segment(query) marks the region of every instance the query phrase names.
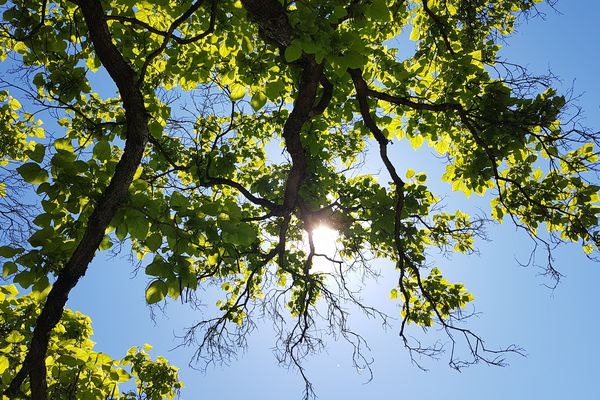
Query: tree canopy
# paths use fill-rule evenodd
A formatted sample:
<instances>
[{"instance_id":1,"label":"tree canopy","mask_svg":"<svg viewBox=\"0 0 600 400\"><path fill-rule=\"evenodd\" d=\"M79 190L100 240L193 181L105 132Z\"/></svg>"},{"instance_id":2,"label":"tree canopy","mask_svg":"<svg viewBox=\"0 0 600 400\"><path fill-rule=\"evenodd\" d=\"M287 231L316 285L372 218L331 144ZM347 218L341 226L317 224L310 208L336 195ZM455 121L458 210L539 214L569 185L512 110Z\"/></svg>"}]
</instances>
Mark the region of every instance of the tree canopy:
<instances>
[{"instance_id":1,"label":"tree canopy","mask_svg":"<svg viewBox=\"0 0 600 400\"><path fill-rule=\"evenodd\" d=\"M181 387L175 367L134 347L121 361L94 351L89 318L65 308L70 293L98 253L132 253L132 266L143 269L149 280L145 295L148 305L176 299L196 305L203 301L199 288L217 284L223 294L213 310L188 329L182 343L192 347L195 361L210 363L233 358L261 317L272 321L277 334L276 355L280 363L297 368L305 382L305 398L314 394L301 360L322 347L323 330L354 345L354 364L368 369L363 337L348 323L349 307L387 323L390 316L363 302L351 275L367 279L376 274L371 260L386 259L396 268L397 280L388 297L400 307L400 339L410 357L439 355L443 348L411 340L410 329L438 326L448 336L450 366L458 369L474 363L503 364L505 352L520 352L519 347L490 347L464 323L466 306L474 299L465 286L444 279L442 265L430 265L429 256L434 251L473 253L487 223L507 221L516 225L546 254L545 272L554 280L561 278L551 256L556 245L572 241L592 258L599 249L598 134L584 128L566 98L552 89L552 76L536 76L498 56L503 38L512 33L517 19L535 15L537 0L326 0L64 1L0 0L2 19L0 34L0 205L2 276L9 284L0 288L0 389L7 398L172 398ZM476 217L444 204L444 193L434 193L425 171L416 171L396 149L403 140L416 150L426 144L437 154L446 190L484 198L490 206ZM316 251L316 230L325 226L339 234L334 255ZM378 177L364 170L369 148L368 162L383 170ZM121 391L118 385L135 377L134 389ZM322 262L332 265L327 269L314 267ZM26 290L19 296L15 284Z\"/></svg>"}]
</instances>

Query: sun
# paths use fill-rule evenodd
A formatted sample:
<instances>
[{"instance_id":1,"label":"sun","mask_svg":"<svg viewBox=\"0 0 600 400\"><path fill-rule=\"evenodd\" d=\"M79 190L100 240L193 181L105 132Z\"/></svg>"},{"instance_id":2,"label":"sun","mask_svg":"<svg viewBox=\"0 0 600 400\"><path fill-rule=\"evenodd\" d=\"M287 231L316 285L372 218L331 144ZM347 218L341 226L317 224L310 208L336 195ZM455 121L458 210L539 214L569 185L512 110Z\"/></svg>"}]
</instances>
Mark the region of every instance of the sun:
<instances>
[{"instance_id":1,"label":"sun","mask_svg":"<svg viewBox=\"0 0 600 400\"><path fill-rule=\"evenodd\" d=\"M339 232L336 230L326 225L322 224L312 229L312 238L315 250L315 254L313 258L312 266L310 272L313 273L334 273L336 270L336 263L331 260L339 258L338 253L340 245L337 241L339 237ZM306 232L303 239L303 244L306 252L309 252L309 240L308 235Z\"/></svg>"}]
</instances>

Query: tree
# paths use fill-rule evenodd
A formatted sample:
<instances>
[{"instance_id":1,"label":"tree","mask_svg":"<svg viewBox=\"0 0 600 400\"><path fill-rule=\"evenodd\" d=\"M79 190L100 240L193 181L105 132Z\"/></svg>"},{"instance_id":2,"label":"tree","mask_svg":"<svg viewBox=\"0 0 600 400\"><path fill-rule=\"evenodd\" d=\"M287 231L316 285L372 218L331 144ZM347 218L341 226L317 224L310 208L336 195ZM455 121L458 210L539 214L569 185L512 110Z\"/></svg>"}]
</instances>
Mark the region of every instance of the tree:
<instances>
[{"instance_id":1,"label":"tree","mask_svg":"<svg viewBox=\"0 0 600 400\"><path fill-rule=\"evenodd\" d=\"M94 342L90 339L92 332L90 318L79 313L66 309L57 325L53 328L53 334L49 344L46 361L48 394L50 398L110 399L119 394L119 385L135 377L135 390L121 392L121 399L173 399L177 389L183 386L178 380L176 368L169 365L164 358L158 357L156 361L152 361L146 351L151 350L151 346L146 344L141 348L132 347L121 360L115 360L106 354L94 352ZM34 292L18 297L15 285L0 286L0 309L2 313L2 327L0 365L4 385L15 375L27 352L27 347L21 344L30 342L33 329L40 310L40 302L45 296ZM124 369L129 366L131 375Z\"/></svg>"},{"instance_id":2,"label":"tree","mask_svg":"<svg viewBox=\"0 0 600 400\"><path fill-rule=\"evenodd\" d=\"M474 241L489 220L511 220L548 253L547 274L559 279L550 254L556 244L578 242L591 257L600 244L598 233L597 134L582 128L576 116L569 119L566 99L551 88L551 78L528 75L526 70L497 58L498 42L511 32L518 17L536 12L536 0L457 1L425 0L317 1L281 2L277 0L111 1L38 2L25 0L4 3L0 54L6 74L1 101L3 180L7 183L0 211L21 208L15 205L30 197L34 214L1 213L13 226L2 238L3 275L32 293L19 299L9 285L2 292L12 296L2 315L2 328L25 347L4 360L3 391L6 396L45 399L61 384L51 363L67 344L60 328L74 319L64 308L69 295L98 251L130 249L151 278L145 294L150 305L170 297L195 303L197 288L217 282L224 292L216 314L189 328L183 342L197 345L194 358L211 362L230 358L262 315L272 319L278 333L278 361L297 368L306 382L305 398L313 394L301 360L322 345L319 329L323 326L355 345L355 365L369 368L362 354L363 338L347 324L348 303L386 323L388 316L362 302L347 277L354 271L369 277L371 258L386 258L395 264L399 280L389 296L401 306L400 336L409 353L436 356L442 348L411 341L409 325L441 327L451 341L450 366L459 369L476 361L501 366L504 352L519 352L518 347L490 348L462 323L464 307L474 299L460 283L451 283L427 263L427 252L434 248L467 253L475 251ZM426 142L438 153L450 189L489 198L489 215L473 218L460 210L450 210L427 188L427 176L395 161L388 153L402 139L417 149ZM314 229L322 224L340 232L335 256L315 252ZM374 144L389 182L381 182L360 168L367 144ZM407 30L416 49L405 58L388 42ZM95 399L115 395L114 383L71 388L79 397L98 388ZM9 312L33 301L44 304L39 315L28 306L28 323L16 323ZM108 82L97 71L106 71L119 92L100 95L95 88ZM312 268L317 259L327 259L335 268L325 273ZM169 372L165 390L154 399L177 389L177 377ZM75 354L92 352L81 334ZM90 377L99 372L96 360L82 369ZM285 155L273 158L272 147L281 142ZM15 196L24 181L28 186L27 196ZM65 361L64 370L74 373L74 366ZM460 358L459 345L470 357Z\"/></svg>"}]
</instances>

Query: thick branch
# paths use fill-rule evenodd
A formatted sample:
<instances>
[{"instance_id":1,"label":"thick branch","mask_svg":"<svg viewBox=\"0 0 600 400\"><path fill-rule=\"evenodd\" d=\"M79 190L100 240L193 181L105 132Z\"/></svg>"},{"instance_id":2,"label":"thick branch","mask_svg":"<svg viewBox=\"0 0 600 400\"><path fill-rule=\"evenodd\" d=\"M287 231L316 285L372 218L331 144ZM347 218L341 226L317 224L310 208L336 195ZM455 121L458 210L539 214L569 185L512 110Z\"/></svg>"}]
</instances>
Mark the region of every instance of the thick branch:
<instances>
[{"instance_id":1,"label":"thick branch","mask_svg":"<svg viewBox=\"0 0 600 400\"><path fill-rule=\"evenodd\" d=\"M285 9L278 0L242 0L242 3L247 11L250 18L258 24L261 34L266 40L284 48L290 44L295 35L295 31L291 26L287 17Z\"/></svg>"},{"instance_id":2,"label":"thick branch","mask_svg":"<svg viewBox=\"0 0 600 400\"><path fill-rule=\"evenodd\" d=\"M283 135L286 148L292 159L292 167L288 175L284 197L284 209L286 213L290 213L296 208L299 191L306 174L307 161L300 137L300 132L305 123L309 121L313 116L322 113L328 105L333 89L327 80L323 78L323 64L317 64L313 57L304 56L299 64L303 69L299 85L299 89L294 107L285 123ZM287 17L285 8L276 0L243 0L242 2L248 13L250 18L259 25L261 35L267 40L273 42L282 48L287 47L295 35ZM318 86L322 80L324 92L320 103L315 106Z\"/></svg>"},{"instance_id":3,"label":"thick branch","mask_svg":"<svg viewBox=\"0 0 600 400\"><path fill-rule=\"evenodd\" d=\"M300 132L304 124L310 119L310 115L316 98L318 85L322 73L323 65L315 64L314 60L309 60L303 71L300 82L299 89L295 105L284 126L283 136L285 142L286 148L292 159L292 167L287 178L284 196L284 208L290 213L296 206L300 187L305 178L307 166L307 159L300 138Z\"/></svg>"},{"instance_id":4,"label":"thick branch","mask_svg":"<svg viewBox=\"0 0 600 400\"><path fill-rule=\"evenodd\" d=\"M320 81L321 85L323 89L320 100L314 107L311 111L309 115L311 118L318 115L322 114L330 103L333 96L334 86L325 75L322 75Z\"/></svg>"},{"instance_id":5,"label":"thick branch","mask_svg":"<svg viewBox=\"0 0 600 400\"><path fill-rule=\"evenodd\" d=\"M61 317L70 292L84 274L105 234L106 229L117 210L125 200L128 188L140 163L148 137L147 116L142 95L140 91L135 73L112 42L110 33L106 24L101 3L97 0L80 0L78 3L85 19L96 53L119 89L125 110L127 138L123 155L116 167L115 173L87 222L84 234L76 249L60 273L37 320L29 350L21 368L5 392L11 398L17 397L26 375L30 374L32 400L47 400L46 370L45 361L50 333Z\"/></svg>"}]
</instances>

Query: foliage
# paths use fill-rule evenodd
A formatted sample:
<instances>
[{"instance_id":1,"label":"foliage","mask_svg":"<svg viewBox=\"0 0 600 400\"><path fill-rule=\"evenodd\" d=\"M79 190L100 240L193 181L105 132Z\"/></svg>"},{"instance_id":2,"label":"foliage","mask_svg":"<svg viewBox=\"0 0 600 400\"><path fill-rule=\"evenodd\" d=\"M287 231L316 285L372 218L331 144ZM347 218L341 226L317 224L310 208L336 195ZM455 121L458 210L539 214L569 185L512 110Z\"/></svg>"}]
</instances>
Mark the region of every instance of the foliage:
<instances>
[{"instance_id":1,"label":"foliage","mask_svg":"<svg viewBox=\"0 0 600 400\"><path fill-rule=\"evenodd\" d=\"M177 376L177 368L168 365L163 358L159 357L153 362L145 351L152 348L148 345L144 345L143 349L131 348L123 359L116 360L103 353L99 353L93 350L95 344L90 338L93 332L90 317L66 309L60 321L53 330L50 339L46 362L48 374L47 378L49 397L54 398L99 399L146 399L150 400L174 398L175 391L183 387ZM0 373L2 377L0 388L4 391L15 375L18 367L24 360L44 295L32 293L19 296L14 284L0 287ZM119 385L127 384L135 377L135 391L119 393ZM24 395L30 395L28 388L23 387Z\"/></svg>"},{"instance_id":2,"label":"foliage","mask_svg":"<svg viewBox=\"0 0 600 400\"><path fill-rule=\"evenodd\" d=\"M406 332L410 323L426 328L437 324L448 334L452 347L450 362L456 369L478 361L501 366L503 357L485 347L479 336L460 325L461 311L473 298L461 284L447 281L439 268L430 268L427 255L436 248L471 254L486 222L512 220L548 252L562 242L578 242L591 257L598 247L597 135L580 127L575 118L561 124L567 100L551 88L549 77L536 77L498 57L501 39L512 32L517 17L536 12L536 0L369 0L286 1L270 0L141 1L117 0L42 1L18 0L3 3L0 57L13 80L3 80L0 153L5 179L20 179L38 206L36 215L14 223L32 224L25 240L5 241L3 276L33 292L21 302L49 292L42 314L27 313L33 333L26 360L27 344L9 361L11 372L23 363L5 393L15 396L27 379L38 382L42 370L54 366L39 355L60 351L67 345L44 339L52 329L83 318L62 311L68 295L97 251L133 250L150 279L145 295L149 304L180 298L195 303L197 288L218 282L223 291L217 318L201 320L187 331L185 344L197 344L196 359L212 362L231 358L254 326L253 318L270 317L278 330L278 360L298 368L306 383L306 397L313 393L300 361L322 345L318 332L324 327L354 344L356 367L369 367L361 351L364 340L347 325L347 303L387 323L389 317L361 302L346 278L353 272L371 275L370 258L388 259L397 267L398 279L389 296L401 305L401 337L410 354L438 355L441 349L412 342ZM448 209L428 187L426 173L412 170L401 158L388 156L393 141L407 141L416 149L426 143L442 157L443 178L450 190L483 196L490 201L489 216L474 219L461 210ZM161 360L151 365L143 352L126 356L149 399L162 397L177 384L174 374L162 381L146 377L154 367L171 371ZM340 231L335 259L315 252L311 231L322 223ZM360 169L368 146L374 144L390 181L381 181ZM59 383L51 372L32 398L44 398ZM311 268L318 258L328 258L333 272L316 272ZM456 359L459 337L463 338L471 359ZM406 32L411 52L391 43ZM98 89L109 81L103 71L114 81L118 93ZM560 277L549 255L547 273ZM95 360L85 374L100 374ZM280 143L286 148L283 157L272 150ZM308 245L299 244L306 233Z\"/></svg>"}]
</instances>

